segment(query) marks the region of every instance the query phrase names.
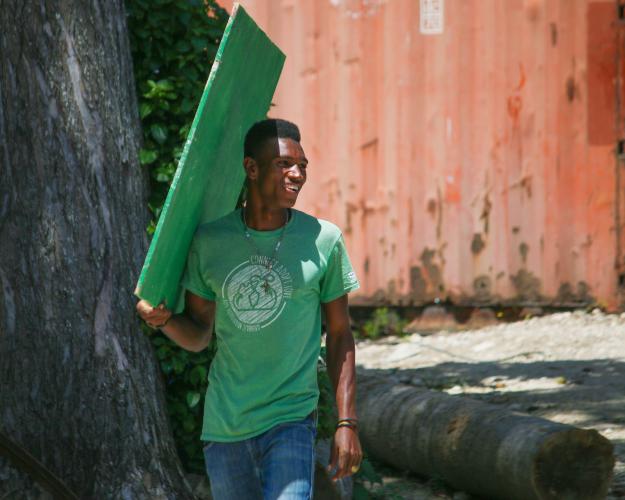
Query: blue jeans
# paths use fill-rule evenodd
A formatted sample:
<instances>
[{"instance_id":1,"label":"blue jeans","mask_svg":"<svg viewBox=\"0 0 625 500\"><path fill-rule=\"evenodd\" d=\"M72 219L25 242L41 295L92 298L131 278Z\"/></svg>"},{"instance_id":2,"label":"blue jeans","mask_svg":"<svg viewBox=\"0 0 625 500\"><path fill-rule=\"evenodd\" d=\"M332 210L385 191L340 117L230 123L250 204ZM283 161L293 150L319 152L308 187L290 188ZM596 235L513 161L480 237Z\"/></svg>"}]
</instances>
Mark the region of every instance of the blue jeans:
<instances>
[{"instance_id":1,"label":"blue jeans","mask_svg":"<svg viewBox=\"0 0 625 500\"><path fill-rule=\"evenodd\" d=\"M314 444L316 432L316 417L312 414L304 420L280 424L260 435L242 441L226 443L218 442L208 442L204 448L205 463L211 486L212 493L215 500L312 500L314 470Z\"/></svg>"}]
</instances>

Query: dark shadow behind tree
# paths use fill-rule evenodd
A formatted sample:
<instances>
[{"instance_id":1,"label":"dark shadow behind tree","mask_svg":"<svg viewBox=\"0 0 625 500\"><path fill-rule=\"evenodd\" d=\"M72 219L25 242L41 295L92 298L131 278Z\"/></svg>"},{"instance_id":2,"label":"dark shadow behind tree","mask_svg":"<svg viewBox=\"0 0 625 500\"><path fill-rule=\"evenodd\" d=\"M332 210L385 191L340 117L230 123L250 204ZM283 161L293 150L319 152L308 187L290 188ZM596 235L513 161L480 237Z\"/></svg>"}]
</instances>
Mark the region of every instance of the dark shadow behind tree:
<instances>
[{"instance_id":1,"label":"dark shadow behind tree","mask_svg":"<svg viewBox=\"0 0 625 500\"><path fill-rule=\"evenodd\" d=\"M0 0L0 429L38 458L83 499L190 498L177 457L165 411L159 372L148 339L141 333L132 293L147 246L147 176L138 163L140 130L123 2L90 0ZM35 491L28 477L0 459L0 496L15 491L18 498L28 498Z\"/></svg>"}]
</instances>

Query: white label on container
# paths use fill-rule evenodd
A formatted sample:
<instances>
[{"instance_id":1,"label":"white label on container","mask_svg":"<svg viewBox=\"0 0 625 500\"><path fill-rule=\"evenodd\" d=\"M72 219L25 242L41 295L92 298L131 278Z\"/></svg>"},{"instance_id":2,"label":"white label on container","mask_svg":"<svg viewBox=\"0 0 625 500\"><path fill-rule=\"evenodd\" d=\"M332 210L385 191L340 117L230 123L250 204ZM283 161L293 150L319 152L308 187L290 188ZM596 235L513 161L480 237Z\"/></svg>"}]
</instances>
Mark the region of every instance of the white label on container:
<instances>
[{"instance_id":1,"label":"white label on container","mask_svg":"<svg viewBox=\"0 0 625 500\"><path fill-rule=\"evenodd\" d=\"M444 0L420 0L420 30L421 34L430 35L443 33L444 23Z\"/></svg>"}]
</instances>

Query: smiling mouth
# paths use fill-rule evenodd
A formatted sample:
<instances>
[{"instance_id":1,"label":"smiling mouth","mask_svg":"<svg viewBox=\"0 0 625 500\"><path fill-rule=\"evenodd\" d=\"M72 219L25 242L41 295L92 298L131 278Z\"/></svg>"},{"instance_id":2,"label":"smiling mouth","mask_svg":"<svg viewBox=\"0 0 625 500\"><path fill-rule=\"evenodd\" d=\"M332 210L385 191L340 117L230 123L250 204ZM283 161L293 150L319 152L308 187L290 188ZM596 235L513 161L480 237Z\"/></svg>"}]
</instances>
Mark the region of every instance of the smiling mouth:
<instances>
[{"instance_id":1,"label":"smiling mouth","mask_svg":"<svg viewBox=\"0 0 625 500\"><path fill-rule=\"evenodd\" d=\"M285 186L285 187L287 191L295 193L298 193L301 188L299 186L289 185Z\"/></svg>"}]
</instances>

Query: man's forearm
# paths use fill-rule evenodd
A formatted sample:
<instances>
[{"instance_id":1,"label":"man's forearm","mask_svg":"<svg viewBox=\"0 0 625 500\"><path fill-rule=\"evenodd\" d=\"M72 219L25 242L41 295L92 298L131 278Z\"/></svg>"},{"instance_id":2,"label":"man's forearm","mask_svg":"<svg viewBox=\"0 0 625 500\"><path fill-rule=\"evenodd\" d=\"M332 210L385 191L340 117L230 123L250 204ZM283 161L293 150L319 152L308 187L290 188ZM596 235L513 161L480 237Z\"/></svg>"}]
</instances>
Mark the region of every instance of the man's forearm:
<instances>
[{"instance_id":1,"label":"man's forearm","mask_svg":"<svg viewBox=\"0 0 625 500\"><path fill-rule=\"evenodd\" d=\"M163 333L179 346L186 350L197 352L208 346L211 338L212 325L208 326L199 324L184 313L172 316L165 326L160 328Z\"/></svg>"},{"instance_id":2,"label":"man's forearm","mask_svg":"<svg viewBox=\"0 0 625 500\"><path fill-rule=\"evenodd\" d=\"M356 392L355 357L355 346L353 337L351 331L340 334L333 334L328 333L326 337L327 359L328 371L335 390L338 415L339 419L344 418L356 418L356 406L355 402Z\"/></svg>"}]
</instances>

